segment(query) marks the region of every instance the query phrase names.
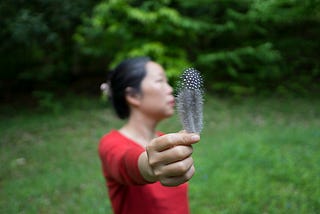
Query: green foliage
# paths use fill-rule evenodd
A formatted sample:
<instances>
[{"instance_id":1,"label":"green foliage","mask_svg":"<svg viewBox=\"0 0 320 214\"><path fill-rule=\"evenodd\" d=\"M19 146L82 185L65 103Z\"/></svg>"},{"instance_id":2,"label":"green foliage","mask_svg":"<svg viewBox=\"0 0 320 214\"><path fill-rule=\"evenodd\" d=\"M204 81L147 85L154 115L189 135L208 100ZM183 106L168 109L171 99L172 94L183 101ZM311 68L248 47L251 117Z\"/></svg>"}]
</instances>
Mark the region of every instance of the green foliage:
<instances>
[{"instance_id":1,"label":"green foliage","mask_svg":"<svg viewBox=\"0 0 320 214\"><path fill-rule=\"evenodd\" d=\"M257 93L268 90L281 90L292 87L303 88L308 83L314 86L320 75L318 57L318 42L308 38L320 34L318 26L320 22L317 1L299 1L283 0L279 1L269 0L261 1L257 0L239 1L219 1L213 2L208 0L196 1L133 1L116 0L112 1L103 1L95 7L92 17L86 17L83 25L79 27L74 37L81 48L82 52L91 56L106 57L110 63L110 68L125 57L140 55L149 55L164 65L168 69L169 78L173 79L186 67L192 65L196 67L205 74L207 89L212 90L240 94ZM301 35L298 31L292 31L298 24L298 28L310 23L310 30ZM300 56L300 50L306 50L306 56Z\"/></svg>"},{"instance_id":2,"label":"green foliage","mask_svg":"<svg viewBox=\"0 0 320 214\"><path fill-rule=\"evenodd\" d=\"M35 90L57 90L63 83L67 82L72 74L72 64L75 60L74 46L71 35L72 35L76 26L80 23L81 15L90 12L90 8L95 1L78 0L72 1L53 0L13 1L6 0L0 2L0 38L2 42L0 46L0 87L1 91L5 90L9 92L18 91L22 90L27 92Z\"/></svg>"},{"instance_id":3,"label":"green foliage","mask_svg":"<svg viewBox=\"0 0 320 214\"><path fill-rule=\"evenodd\" d=\"M297 84L306 88L308 84L315 86L320 73L318 58L319 43L316 39L310 40L310 38L320 34L319 26L320 22L319 15L319 1L294 1L284 0L278 1L270 0L258 1L218 1L214 3L204 0L199 3L189 3L181 1L185 13L190 15L194 18L204 20L211 24L213 30L202 35L200 34L199 40L204 42L198 47L202 48L194 51L195 63L206 74L207 84L210 89L239 94L277 90L281 88L289 88ZM300 29L307 24L309 30ZM301 55L302 49L307 55ZM190 11L196 7L197 11Z\"/></svg>"},{"instance_id":4,"label":"green foliage","mask_svg":"<svg viewBox=\"0 0 320 214\"><path fill-rule=\"evenodd\" d=\"M206 73L207 79L212 84L208 86L215 90L228 91L238 94L250 93L254 92L258 87L263 89L269 86L264 84L276 80L280 74L279 68L275 64L280 58L280 53L272 48L272 44L267 43L254 47L249 46L229 51L224 51L199 55L198 58L198 63L203 69L209 71Z\"/></svg>"},{"instance_id":5,"label":"green foliage","mask_svg":"<svg viewBox=\"0 0 320 214\"><path fill-rule=\"evenodd\" d=\"M62 105L58 102L53 93L54 92L44 91L33 91L33 94L32 94L37 100L39 109L42 111L47 112L51 112L55 114L58 114L62 109Z\"/></svg>"},{"instance_id":6,"label":"green foliage","mask_svg":"<svg viewBox=\"0 0 320 214\"><path fill-rule=\"evenodd\" d=\"M0 90L9 94L14 91L56 91L78 78L85 79L94 75L102 81L106 71L125 58L140 55L148 55L166 67L170 81L174 83L181 70L193 65L204 74L207 89L214 91L241 94L280 92L298 92L303 95L311 91L319 91L320 67L319 56L320 18L320 0L223 0L219 1L203 0L195 1L175 0L147 1L133 0L94 0L90 1L80 0L73 1L47 0L18 1L14 4L8 0L0 2L0 38L3 42L0 46Z\"/></svg>"},{"instance_id":7,"label":"green foliage","mask_svg":"<svg viewBox=\"0 0 320 214\"><path fill-rule=\"evenodd\" d=\"M99 57L105 57L111 62L110 67L112 67L117 63L127 57L146 55L150 56L155 60L164 65L167 69L169 78L174 78L185 68L189 65L187 49L191 48L191 42L185 39L189 37L192 41L196 40L197 31L201 31L209 26L200 21L191 19L182 15L174 8L170 7L169 1L135 1L115 0L113 1L103 1L95 7L92 17L87 17L84 22L84 25L78 28L78 32L74 37L85 54L92 55Z\"/></svg>"},{"instance_id":8,"label":"green foliage","mask_svg":"<svg viewBox=\"0 0 320 214\"><path fill-rule=\"evenodd\" d=\"M297 91L305 93L310 90L317 88L320 72L319 52L320 44L318 40L320 33L320 0L312 0L300 1L296 0L292 1L286 0L281 0L279 1L257 1L253 4L252 9L249 15L252 19L256 19L268 32L265 36L281 53L282 59L278 67L281 69L280 84L277 86L281 88L286 88L292 91Z\"/></svg>"}]
</instances>

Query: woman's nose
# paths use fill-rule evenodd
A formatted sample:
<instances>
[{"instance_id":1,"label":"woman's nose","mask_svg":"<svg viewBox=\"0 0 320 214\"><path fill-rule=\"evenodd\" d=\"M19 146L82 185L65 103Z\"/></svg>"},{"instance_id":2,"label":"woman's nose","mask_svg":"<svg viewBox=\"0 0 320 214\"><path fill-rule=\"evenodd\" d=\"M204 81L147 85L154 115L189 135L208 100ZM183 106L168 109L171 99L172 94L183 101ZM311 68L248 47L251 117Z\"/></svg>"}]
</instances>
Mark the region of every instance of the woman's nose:
<instances>
[{"instance_id":1,"label":"woman's nose","mask_svg":"<svg viewBox=\"0 0 320 214\"><path fill-rule=\"evenodd\" d=\"M167 83L168 89L168 93L171 94L173 93L173 88L171 87L172 86Z\"/></svg>"}]
</instances>

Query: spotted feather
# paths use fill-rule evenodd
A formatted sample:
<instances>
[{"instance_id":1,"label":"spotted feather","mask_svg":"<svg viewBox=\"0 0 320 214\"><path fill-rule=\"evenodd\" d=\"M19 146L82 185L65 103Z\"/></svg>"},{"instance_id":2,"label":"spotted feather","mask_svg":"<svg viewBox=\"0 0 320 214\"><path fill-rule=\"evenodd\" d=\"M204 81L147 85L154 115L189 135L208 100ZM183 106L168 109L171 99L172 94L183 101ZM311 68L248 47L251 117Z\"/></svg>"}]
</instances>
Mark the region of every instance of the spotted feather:
<instances>
[{"instance_id":1,"label":"spotted feather","mask_svg":"<svg viewBox=\"0 0 320 214\"><path fill-rule=\"evenodd\" d=\"M181 74L180 81L178 93L176 97L177 105L177 110L184 130L191 133L200 133L203 127L203 80L200 72L193 68L188 68Z\"/></svg>"}]
</instances>

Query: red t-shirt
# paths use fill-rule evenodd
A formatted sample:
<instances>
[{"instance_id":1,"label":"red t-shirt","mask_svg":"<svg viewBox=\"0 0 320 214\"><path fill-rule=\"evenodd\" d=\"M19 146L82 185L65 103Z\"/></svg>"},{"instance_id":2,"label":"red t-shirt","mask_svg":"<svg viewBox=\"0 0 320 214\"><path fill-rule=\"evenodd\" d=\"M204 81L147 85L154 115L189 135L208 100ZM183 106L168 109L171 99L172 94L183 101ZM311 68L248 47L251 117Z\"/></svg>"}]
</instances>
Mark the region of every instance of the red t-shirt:
<instances>
[{"instance_id":1,"label":"red t-shirt","mask_svg":"<svg viewBox=\"0 0 320 214\"><path fill-rule=\"evenodd\" d=\"M126 137L116 130L112 130L111 132L104 136L102 138L99 145L99 153L102 164L103 173L106 180L112 206L115 214L186 214L190 213L189 208L187 191L188 187L187 183L174 187L168 187L164 186L159 182L153 183L149 183L141 176L138 166L138 159L141 153L145 151L143 147Z\"/></svg>"}]
</instances>

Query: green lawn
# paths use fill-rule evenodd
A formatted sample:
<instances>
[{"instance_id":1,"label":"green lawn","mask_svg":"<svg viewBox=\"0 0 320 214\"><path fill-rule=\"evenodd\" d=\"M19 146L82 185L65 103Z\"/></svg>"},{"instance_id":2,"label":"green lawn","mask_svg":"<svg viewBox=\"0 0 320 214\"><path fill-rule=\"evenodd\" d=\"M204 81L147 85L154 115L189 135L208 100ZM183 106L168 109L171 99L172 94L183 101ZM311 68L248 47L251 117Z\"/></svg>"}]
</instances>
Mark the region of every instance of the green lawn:
<instances>
[{"instance_id":1,"label":"green lawn","mask_svg":"<svg viewBox=\"0 0 320 214\"><path fill-rule=\"evenodd\" d=\"M270 98L222 99L207 97L205 104L205 126L199 144L194 145L194 157L196 168L196 174L190 182L190 201L192 212L196 214L217 213L320 213L320 99L280 98ZM35 113L16 113L12 110L7 113L2 111L0 119L0 213L111 213L110 207L97 153L97 145L100 137L111 129L120 127L122 122L118 120L110 109L93 99L82 99L72 103L60 103L65 107L55 114ZM160 125L159 129L166 132L174 132L180 129L179 119L175 116Z\"/></svg>"}]
</instances>

